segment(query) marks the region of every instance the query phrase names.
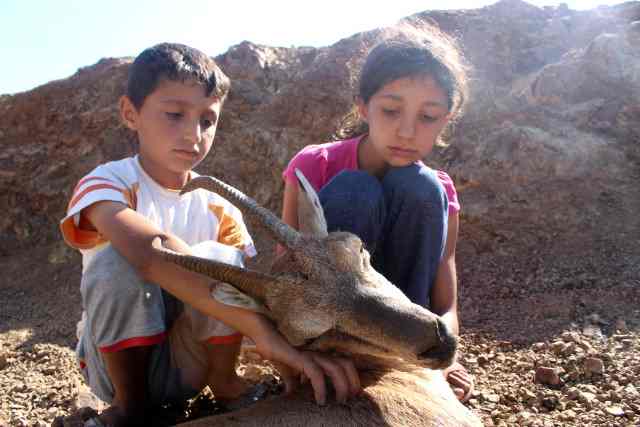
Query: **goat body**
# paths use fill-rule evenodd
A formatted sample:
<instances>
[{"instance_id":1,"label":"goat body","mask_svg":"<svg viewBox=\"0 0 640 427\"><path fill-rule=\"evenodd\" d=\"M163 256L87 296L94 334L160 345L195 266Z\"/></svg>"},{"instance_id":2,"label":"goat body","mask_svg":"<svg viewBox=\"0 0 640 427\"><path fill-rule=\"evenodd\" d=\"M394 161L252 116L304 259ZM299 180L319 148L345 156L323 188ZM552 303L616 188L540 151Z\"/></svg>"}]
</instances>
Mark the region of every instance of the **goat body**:
<instances>
[{"instance_id":1,"label":"goat body","mask_svg":"<svg viewBox=\"0 0 640 427\"><path fill-rule=\"evenodd\" d=\"M391 369L383 373L375 371L359 371L364 390L362 394L343 405L331 400L324 406L319 406L314 402L312 389L308 386L288 396L276 396L257 403L247 408L231 413L199 419L184 425L195 427L235 426L256 427L299 426L310 427L343 426L376 427L380 426L399 427L449 427L482 426L481 421L459 402L451 390L441 372L417 367L410 370Z\"/></svg>"},{"instance_id":2,"label":"goat body","mask_svg":"<svg viewBox=\"0 0 640 427\"><path fill-rule=\"evenodd\" d=\"M198 177L189 182L183 192L202 188L218 192L232 201L247 215L257 217L260 223L287 251L275 262L269 274L190 256L179 255L158 247L166 258L184 267L232 285L256 300L256 304L247 304L248 310L259 306L261 311L273 320L279 330L291 344L303 349L338 352L353 358L359 370L364 388L364 393L344 406L334 402L321 407L315 404L312 392L308 387L292 396L277 396L232 413L197 420L189 425L297 426L479 426L481 422L458 401L440 372L429 369L447 367L454 359L457 342L444 322L428 310L411 302L399 289L389 282L370 265L368 253L359 238L351 233L339 232L328 233L324 216L316 194L303 175L296 171L302 190L299 199L300 232L289 227L273 214L239 191L212 177ZM247 296L213 292L211 296L231 305L243 304Z\"/></svg>"}]
</instances>

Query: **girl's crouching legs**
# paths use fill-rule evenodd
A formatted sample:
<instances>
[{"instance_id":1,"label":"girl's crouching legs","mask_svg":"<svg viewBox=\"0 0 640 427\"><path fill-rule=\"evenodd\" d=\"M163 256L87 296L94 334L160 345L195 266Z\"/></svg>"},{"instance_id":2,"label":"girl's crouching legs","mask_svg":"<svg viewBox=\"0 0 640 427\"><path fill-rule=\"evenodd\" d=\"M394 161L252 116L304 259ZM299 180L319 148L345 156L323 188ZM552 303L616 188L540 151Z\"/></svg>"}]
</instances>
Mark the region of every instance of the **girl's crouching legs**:
<instances>
[{"instance_id":1,"label":"girl's crouching legs","mask_svg":"<svg viewBox=\"0 0 640 427\"><path fill-rule=\"evenodd\" d=\"M448 218L448 201L444 188L438 179L435 171L423 165L414 164L401 168L392 168L385 176L382 183L387 205L387 218L381 252L374 259L374 267L406 294L413 303L429 307L429 290L435 279L437 268L445 247Z\"/></svg>"}]
</instances>

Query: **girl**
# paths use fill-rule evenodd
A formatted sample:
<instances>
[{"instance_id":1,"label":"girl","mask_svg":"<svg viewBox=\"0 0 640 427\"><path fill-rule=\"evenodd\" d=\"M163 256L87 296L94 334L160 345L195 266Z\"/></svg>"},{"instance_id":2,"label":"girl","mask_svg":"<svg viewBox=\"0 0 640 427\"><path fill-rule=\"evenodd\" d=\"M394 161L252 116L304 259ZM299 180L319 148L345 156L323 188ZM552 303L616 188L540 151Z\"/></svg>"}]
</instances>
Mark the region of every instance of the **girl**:
<instances>
[{"instance_id":1,"label":"girl","mask_svg":"<svg viewBox=\"0 0 640 427\"><path fill-rule=\"evenodd\" d=\"M329 231L350 231L362 239L372 256L372 265L389 280L397 286L415 303L423 306L440 315L453 331L458 335L457 290L455 254L460 208L453 182L445 172L431 170L421 160L429 154L445 129L460 113L466 98L466 76L458 49L450 38L433 28L419 29L405 26L380 43L369 53L361 72L355 110L346 118L337 134L339 141L305 147L290 162L283 174L285 185L282 220L294 227L298 227L297 210L298 186L294 169L300 169L317 191L325 214ZM443 372L458 398L466 402L473 388L473 379L459 363L455 363Z\"/></svg>"}]
</instances>

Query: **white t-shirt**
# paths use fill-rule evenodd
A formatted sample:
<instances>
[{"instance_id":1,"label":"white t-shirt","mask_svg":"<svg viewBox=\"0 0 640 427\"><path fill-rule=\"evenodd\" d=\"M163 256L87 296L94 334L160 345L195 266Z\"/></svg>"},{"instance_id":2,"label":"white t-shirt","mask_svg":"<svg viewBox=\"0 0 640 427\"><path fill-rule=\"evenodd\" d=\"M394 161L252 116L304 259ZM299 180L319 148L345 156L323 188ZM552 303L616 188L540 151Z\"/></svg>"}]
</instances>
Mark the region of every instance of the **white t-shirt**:
<instances>
[{"instance_id":1,"label":"white t-shirt","mask_svg":"<svg viewBox=\"0 0 640 427\"><path fill-rule=\"evenodd\" d=\"M136 156L100 165L79 181L74 190L67 209L67 213L60 226L65 240L69 245L80 250L83 257L83 271L91 261L109 242L96 231L90 231L82 226L83 219L80 214L83 209L99 201L113 201L122 203L142 215L163 231L177 236L192 246L205 241L212 241L235 247L243 251L245 255L250 257L256 254L254 243L245 226L241 212L224 198L214 193L200 189L181 195L178 190L169 190L156 183L142 168ZM198 176L195 172L191 172L191 178Z\"/></svg>"}]
</instances>

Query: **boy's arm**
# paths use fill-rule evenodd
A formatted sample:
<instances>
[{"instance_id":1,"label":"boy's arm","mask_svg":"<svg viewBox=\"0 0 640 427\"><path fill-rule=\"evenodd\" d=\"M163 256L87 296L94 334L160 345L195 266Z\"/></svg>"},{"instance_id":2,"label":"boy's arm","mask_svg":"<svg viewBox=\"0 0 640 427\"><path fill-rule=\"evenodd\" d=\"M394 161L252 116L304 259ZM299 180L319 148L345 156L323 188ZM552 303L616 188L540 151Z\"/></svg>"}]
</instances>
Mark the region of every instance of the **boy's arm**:
<instances>
[{"instance_id":1,"label":"boy's arm","mask_svg":"<svg viewBox=\"0 0 640 427\"><path fill-rule=\"evenodd\" d=\"M206 314L222 321L242 334L251 338L256 344L256 348L265 358L285 364L306 375L311 380L318 403L323 403L327 397L324 379L325 374L331 378L338 396L353 394L356 388L353 384L352 375L339 370L334 364L321 363L310 354L298 352L278 333L270 321L258 313L223 304L210 297L210 288L216 284L213 280L197 273L191 272L165 260L153 247L154 240L161 238L165 247L181 253L189 253L189 246L179 238L163 232L145 218L133 210L118 202L100 201L84 209L83 214L96 230L112 243L115 249L132 264L144 280L155 283L181 300Z\"/></svg>"},{"instance_id":2,"label":"boy's arm","mask_svg":"<svg viewBox=\"0 0 640 427\"><path fill-rule=\"evenodd\" d=\"M458 234L459 220L459 216L456 212L455 214L449 215L446 245L443 257L439 264L434 285L431 292L431 311L441 316L443 321L449 326L455 335L459 335L459 325L457 309L457 277L456 270L455 253Z\"/></svg>"}]
</instances>

